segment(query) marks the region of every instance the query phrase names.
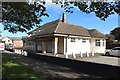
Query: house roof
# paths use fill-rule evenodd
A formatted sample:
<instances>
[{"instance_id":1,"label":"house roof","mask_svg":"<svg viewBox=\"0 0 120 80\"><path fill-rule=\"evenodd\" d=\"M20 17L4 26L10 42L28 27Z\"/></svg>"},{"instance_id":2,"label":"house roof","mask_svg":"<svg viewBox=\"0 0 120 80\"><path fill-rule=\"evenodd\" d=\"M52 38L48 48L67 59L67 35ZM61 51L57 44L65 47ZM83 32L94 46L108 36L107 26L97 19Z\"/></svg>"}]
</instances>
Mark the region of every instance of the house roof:
<instances>
[{"instance_id":1,"label":"house roof","mask_svg":"<svg viewBox=\"0 0 120 80\"><path fill-rule=\"evenodd\" d=\"M81 26L74 25L67 23L65 23L60 20L56 20L48 23L47 23L40 27L35 29L35 30L34 30L28 33L29 34L33 32L34 34L34 31L36 31L36 35L35 33L36 37L38 35L42 35L55 34L59 34L74 35L88 37L102 38L106 38L105 37L103 34L96 30L95 29L89 30Z\"/></svg>"},{"instance_id":2,"label":"house roof","mask_svg":"<svg viewBox=\"0 0 120 80\"><path fill-rule=\"evenodd\" d=\"M10 39L13 40L22 40L22 38L20 37L10 37L6 36Z\"/></svg>"},{"instance_id":3,"label":"house roof","mask_svg":"<svg viewBox=\"0 0 120 80\"><path fill-rule=\"evenodd\" d=\"M88 30L91 36L91 37L98 38L98 37L101 38L108 38L103 34L99 32L99 31L95 29L90 29L92 30Z\"/></svg>"}]
</instances>

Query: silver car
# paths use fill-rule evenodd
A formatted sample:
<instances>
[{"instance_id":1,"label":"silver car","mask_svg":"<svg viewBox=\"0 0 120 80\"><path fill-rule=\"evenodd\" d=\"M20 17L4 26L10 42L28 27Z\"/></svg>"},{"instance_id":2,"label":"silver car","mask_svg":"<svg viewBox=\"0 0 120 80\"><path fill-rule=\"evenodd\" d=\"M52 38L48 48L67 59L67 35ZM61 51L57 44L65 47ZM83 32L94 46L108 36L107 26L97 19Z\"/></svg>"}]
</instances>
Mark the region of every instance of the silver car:
<instances>
[{"instance_id":1,"label":"silver car","mask_svg":"<svg viewBox=\"0 0 120 80\"><path fill-rule=\"evenodd\" d=\"M110 50L107 50L105 54L106 55L111 55L116 56L120 56L120 47L115 47Z\"/></svg>"}]
</instances>

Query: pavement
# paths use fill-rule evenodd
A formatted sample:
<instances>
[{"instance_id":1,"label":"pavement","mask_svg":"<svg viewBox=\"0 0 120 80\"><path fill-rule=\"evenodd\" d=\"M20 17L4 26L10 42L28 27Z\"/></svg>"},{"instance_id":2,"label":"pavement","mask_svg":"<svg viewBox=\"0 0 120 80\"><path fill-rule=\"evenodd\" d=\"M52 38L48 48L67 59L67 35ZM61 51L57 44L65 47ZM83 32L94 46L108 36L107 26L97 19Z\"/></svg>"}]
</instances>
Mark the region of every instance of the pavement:
<instances>
[{"instance_id":1,"label":"pavement","mask_svg":"<svg viewBox=\"0 0 120 80\"><path fill-rule=\"evenodd\" d=\"M39 61L35 59L23 56L19 54L16 54L12 52L6 51L4 51L3 55L9 56L10 58L14 59L27 66L40 73L41 75L41 73L48 76L48 78L65 78L63 79L68 78L89 78L91 75L93 78L93 75L83 74L85 73L79 73L76 71L70 68L62 66L59 66L54 64L46 63L48 62ZM99 76L94 76L95 78L99 78Z\"/></svg>"},{"instance_id":2,"label":"pavement","mask_svg":"<svg viewBox=\"0 0 120 80\"><path fill-rule=\"evenodd\" d=\"M73 64L76 64L76 65L72 65L72 63L73 61L71 62L69 61L70 63L67 63L69 66L72 65L73 67L77 65L78 67L75 68L78 68L80 71L78 71L76 69L72 69L72 68L66 67L61 65L61 66L60 65L51 64L52 63L46 62L41 60L39 60L25 56L23 56L19 54L13 53L14 52L4 51L3 55L6 55L9 56L9 57L18 61L23 64L27 66L38 72L40 72L41 75L41 73L48 76L48 77L50 77L50 78L63 78L64 80L65 78L103 78L104 75L103 74L104 71L107 71L112 73L112 72L115 72L115 71L111 71L111 69L116 70L116 68L114 68L112 66L116 66L119 67L119 65L118 65L118 60L119 58L116 57L108 57L108 56L97 56L97 57L84 57L84 58L78 58L76 59L77 61L83 61L83 62L75 62ZM93 75L94 72L96 72L96 70L98 71L98 74L96 73L95 74L97 74L97 75ZM84 62L95 62L91 64L91 63L84 63ZM95 69L95 67L97 67L96 70L91 70L91 69ZM101 71L103 76L99 76L99 74L101 75ZM106 64L106 65L99 65L99 64ZM82 69L87 69L85 73L85 70ZM99 64L94 64L94 63L99 63ZM88 65L88 68L87 67L84 67ZM91 74L87 74L87 72ZM106 73L104 73L106 77ZM73 58L71 58L71 61ZM103 70L103 69L106 69L106 70ZM110 75L107 75L107 76L110 76ZM65 61L63 60L63 62ZM108 65L107 67L106 65ZM98 69L100 69L99 71ZM59 61L59 58L58 61ZM59 63L59 62L56 62ZM75 63L78 63L78 64ZM93 67L93 68L90 68ZM89 66L89 65L91 65ZM113 65L111 66L111 65ZM79 67L79 66L81 66ZM92 66L90 67L90 66ZM52 56L51 56L52 57ZM39 57L38 58L39 58ZM42 58L42 57L41 57ZM48 58L49 59L49 58ZM52 61L52 60L51 60ZM64 63L65 64L65 63ZM70 63L71 63L71 64ZM110 66L109 65L110 65ZM107 68L107 69L106 68ZM102 71L101 70L102 70ZM92 72L93 71L93 72ZM116 75L115 76L116 76Z\"/></svg>"},{"instance_id":3,"label":"pavement","mask_svg":"<svg viewBox=\"0 0 120 80\"><path fill-rule=\"evenodd\" d=\"M120 68L120 58L116 57L104 56L98 56L96 57L92 58L94 57L90 58L92 57L86 58L80 58L76 60L84 61L97 63L102 64L110 65L115 66L119 66Z\"/></svg>"},{"instance_id":4,"label":"pavement","mask_svg":"<svg viewBox=\"0 0 120 80\"><path fill-rule=\"evenodd\" d=\"M79 56L78 54L76 58L74 58L71 56L69 56L69 59L78 60L79 61L92 62L96 63L109 65L116 66L120 66L120 57L108 56L104 56L106 55L102 56L97 54L94 55L96 56L85 57L87 56L81 57L80 58L80 54ZM52 56L56 57L52 54L50 53L41 54L43 53L36 53L40 55ZM64 55L58 55L58 57L62 58L66 58L65 57Z\"/></svg>"}]
</instances>

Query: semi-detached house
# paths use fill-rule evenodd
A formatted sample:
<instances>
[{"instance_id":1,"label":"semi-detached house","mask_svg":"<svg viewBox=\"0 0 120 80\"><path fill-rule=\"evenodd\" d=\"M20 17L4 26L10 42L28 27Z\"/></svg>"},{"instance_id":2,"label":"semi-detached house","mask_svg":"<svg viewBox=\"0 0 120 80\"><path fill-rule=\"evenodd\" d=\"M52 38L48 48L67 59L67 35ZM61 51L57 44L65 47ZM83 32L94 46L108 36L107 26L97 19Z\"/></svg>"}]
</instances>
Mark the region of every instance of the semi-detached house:
<instances>
[{"instance_id":1,"label":"semi-detached house","mask_svg":"<svg viewBox=\"0 0 120 80\"><path fill-rule=\"evenodd\" d=\"M91 30L84 28L84 27L71 24L67 23L66 20L66 14L63 14L63 16L62 20L57 20L47 23L42 26L37 28L30 32L29 32L27 37L23 38L24 45L24 49L28 51L28 52L35 53L48 53L68 55L72 54L89 53L105 53L106 45L106 37L101 33L98 30L94 29L89 29Z\"/></svg>"}]
</instances>

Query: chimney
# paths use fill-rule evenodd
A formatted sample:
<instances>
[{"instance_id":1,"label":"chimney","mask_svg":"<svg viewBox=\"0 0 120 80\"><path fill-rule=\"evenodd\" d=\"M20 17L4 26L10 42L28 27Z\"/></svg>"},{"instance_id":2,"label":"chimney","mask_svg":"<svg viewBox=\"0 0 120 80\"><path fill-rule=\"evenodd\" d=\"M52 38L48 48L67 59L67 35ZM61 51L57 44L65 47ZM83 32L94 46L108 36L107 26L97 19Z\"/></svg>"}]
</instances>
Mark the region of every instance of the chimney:
<instances>
[{"instance_id":1,"label":"chimney","mask_svg":"<svg viewBox=\"0 0 120 80\"><path fill-rule=\"evenodd\" d=\"M62 22L66 23L66 14L64 12L62 15Z\"/></svg>"}]
</instances>

